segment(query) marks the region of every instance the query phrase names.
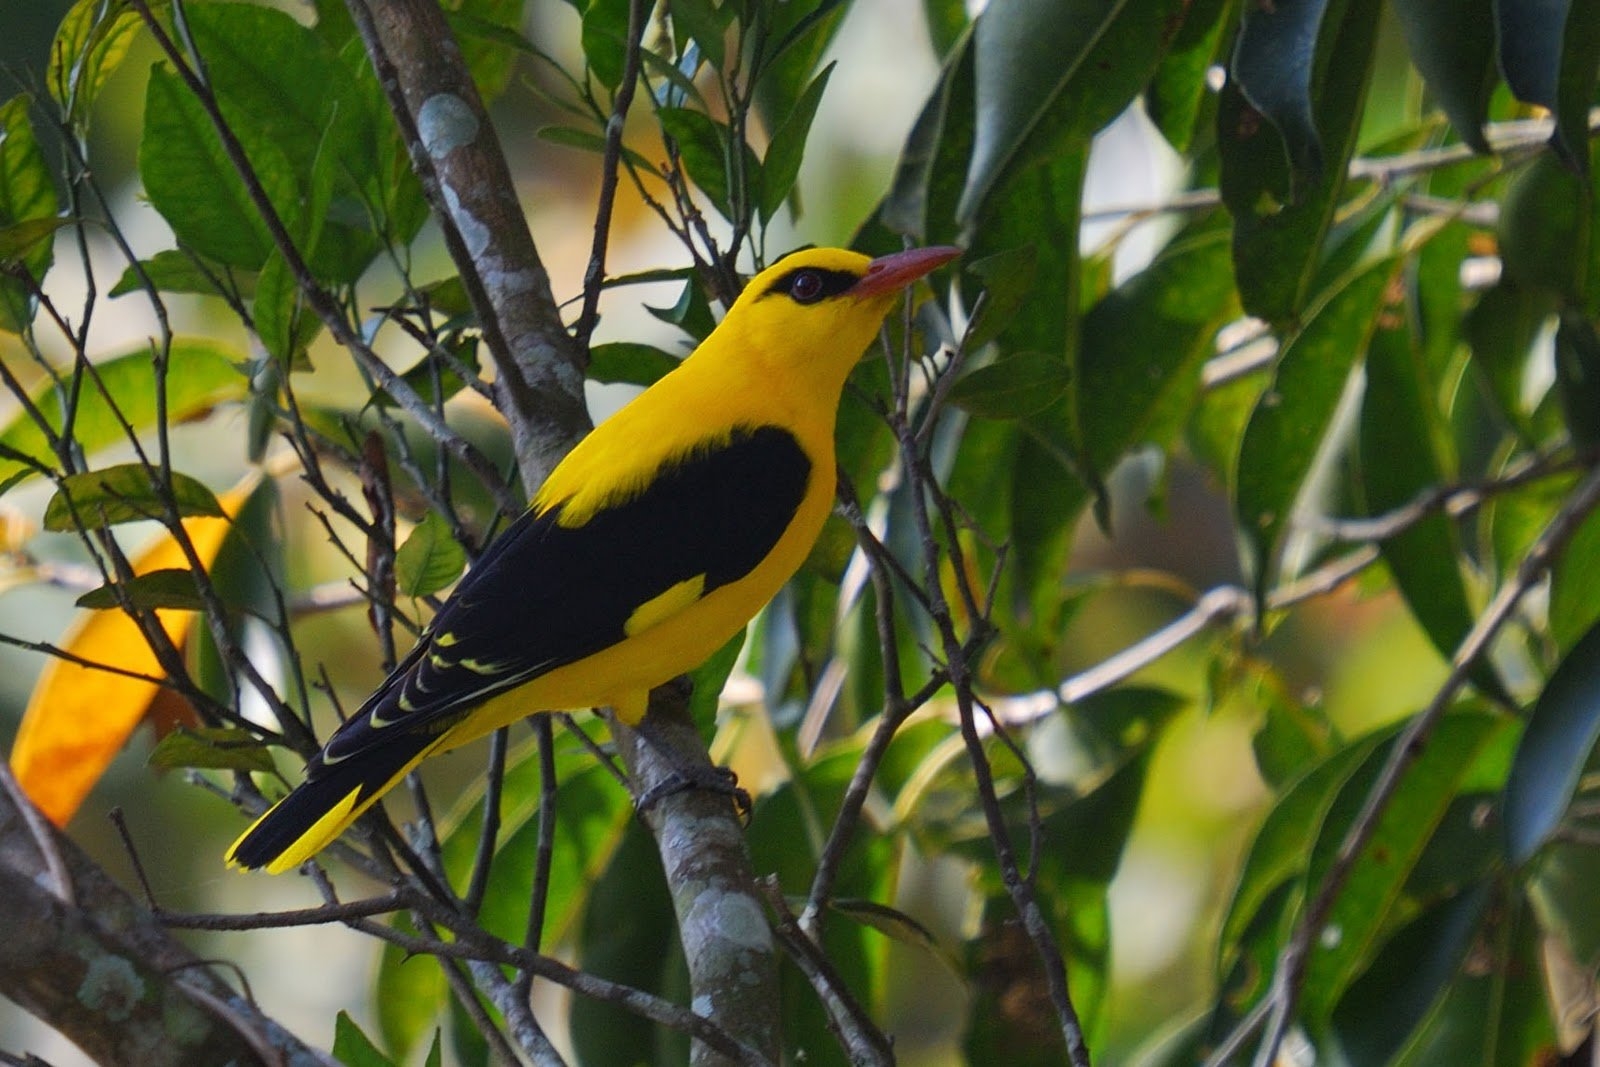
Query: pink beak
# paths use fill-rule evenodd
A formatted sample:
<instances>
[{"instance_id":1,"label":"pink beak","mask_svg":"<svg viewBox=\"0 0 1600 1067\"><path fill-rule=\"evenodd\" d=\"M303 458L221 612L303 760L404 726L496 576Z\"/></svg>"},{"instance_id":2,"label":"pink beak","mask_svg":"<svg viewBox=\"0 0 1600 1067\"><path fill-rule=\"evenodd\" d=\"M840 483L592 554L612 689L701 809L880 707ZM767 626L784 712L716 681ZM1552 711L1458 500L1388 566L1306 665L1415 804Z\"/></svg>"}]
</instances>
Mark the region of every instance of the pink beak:
<instances>
[{"instance_id":1,"label":"pink beak","mask_svg":"<svg viewBox=\"0 0 1600 1067\"><path fill-rule=\"evenodd\" d=\"M952 246L931 246L924 248L915 248L875 259L869 263L866 274L850 290L851 296L870 296L898 291L937 268L961 255L962 250Z\"/></svg>"}]
</instances>

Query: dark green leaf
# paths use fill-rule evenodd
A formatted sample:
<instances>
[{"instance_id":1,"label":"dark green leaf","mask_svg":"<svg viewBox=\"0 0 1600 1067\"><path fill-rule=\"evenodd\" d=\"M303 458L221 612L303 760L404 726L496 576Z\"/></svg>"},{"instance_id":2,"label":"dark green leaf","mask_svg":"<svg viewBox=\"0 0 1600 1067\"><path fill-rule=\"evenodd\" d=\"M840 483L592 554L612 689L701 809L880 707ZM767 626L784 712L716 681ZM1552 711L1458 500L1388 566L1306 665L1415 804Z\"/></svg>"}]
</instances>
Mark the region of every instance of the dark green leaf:
<instances>
[{"instance_id":1,"label":"dark green leaf","mask_svg":"<svg viewBox=\"0 0 1600 1067\"><path fill-rule=\"evenodd\" d=\"M1241 531L1247 566L1258 599L1265 598L1289 523L1290 514L1301 493L1345 389L1350 372L1366 348L1397 261L1382 260L1350 278L1309 313L1304 328L1288 340L1281 352L1272 385L1263 393L1252 414L1241 445L1235 492L1235 514Z\"/></svg>"},{"instance_id":2,"label":"dark green leaf","mask_svg":"<svg viewBox=\"0 0 1600 1067\"><path fill-rule=\"evenodd\" d=\"M654 844L643 825L634 820L607 866L592 885L579 946L579 964L585 972L668 997L687 984L671 901ZM632 1063L663 1064L688 1062L688 1040L619 1007L594 998L573 997L569 1017L574 1044L584 1064Z\"/></svg>"},{"instance_id":3,"label":"dark green leaf","mask_svg":"<svg viewBox=\"0 0 1600 1067\"><path fill-rule=\"evenodd\" d=\"M1588 185L1564 166L1548 152L1540 156L1515 179L1502 204L1499 223L1499 247L1506 281L1521 288L1576 302L1582 299L1584 278L1589 262L1592 224L1591 195Z\"/></svg>"},{"instance_id":4,"label":"dark green leaf","mask_svg":"<svg viewBox=\"0 0 1600 1067\"><path fill-rule=\"evenodd\" d=\"M252 274L229 270L221 265L200 260L193 254L178 250L166 250L139 262L139 268L128 267L107 295L114 297L145 290L145 277L156 290L164 292L215 295L234 292L245 298L254 296L255 278Z\"/></svg>"},{"instance_id":5,"label":"dark green leaf","mask_svg":"<svg viewBox=\"0 0 1600 1067\"><path fill-rule=\"evenodd\" d=\"M61 20L52 44L46 80L51 95L74 121L84 122L100 90L124 59L141 24L139 14L123 4L108 4L101 0L78 0Z\"/></svg>"},{"instance_id":6,"label":"dark green leaf","mask_svg":"<svg viewBox=\"0 0 1600 1067\"><path fill-rule=\"evenodd\" d=\"M154 470L141 463L129 463L76 474L63 479L46 508L43 525L46 530L61 532L98 528L136 521L158 519L164 516L163 500L166 494L159 493L153 482ZM221 517L225 514L213 493L201 482L175 471L171 473L170 499L180 517L202 516Z\"/></svg>"},{"instance_id":7,"label":"dark green leaf","mask_svg":"<svg viewBox=\"0 0 1600 1067\"><path fill-rule=\"evenodd\" d=\"M1489 884L1480 884L1425 911L1396 933L1383 947L1364 974L1350 988L1333 1013L1332 1024L1343 1052L1353 1066L1390 1064L1461 967L1491 896Z\"/></svg>"},{"instance_id":8,"label":"dark green leaf","mask_svg":"<svg viewBox=\"0 0 1600 1067\"><path fill-rule=\"evenodd\" d=\"M695 278L690 278L685 283L675 304L669 308L658 308L646 304L646 310L660 320L679 327L697 343L709 335L716 326L709 302Z\"/></svg>"},{"instance_id":9,"label":"dark green leaf","mask_svg":"<svg viewBox=\"0 0 1600 1067\"><path fill-rule=\"evenodd\" d=\"M735 172L730 150L732 134L727 126L698 111L682 108L660 108L658 114L663 129L677 145L684 169L693 183L705 193L717 210L729 219L736 218L751 189L755 188L760 174L760 166L748 145L739 145L742 156L742 174Z\"/></svg>"},{"instance_id":10,"label":"dark green leaf","mask_svg":"<svg viewBox=\"0 0 1600 1067\"><path fill-rule=\"evenodd\" d=\"M608 384L629 384L647 387L678 366L680 359L653 346L629 342L616 342L592 346L587 376L592 380Z\"/></svg>"},{"instance_id":11,"label":"dark green leaf","mask_svg":"<svg viewBox=\"0 0 1600 1067\"><path fill-rule=\"evenodd\" d=\"M978 416L994 419L1014 419L1040 412L1063 397L1070 380L1070 372L1061 359L1044 353L1023 351L1007 355L998 360L965 373L953 385L948 394L951 402Z\"/></svg>"},{"instance_id":12,"label":"dark green leaf","mask_svg":"<svg viewBox=\"0 0 1600 1067\"><path fill-rule=\"evenodd\" d=\"M1557 126L1550 142L1566 162L1581 174L1590 171L1590 109L1595 97L1597 79L1600 75L1600 8L1588 1L1570 5L1563 29L1556 100L1553 110ZM1552 10L1560 6L1559 1L1548 5Z\"/></svg>"},{"instance_id":13,"label":"dark green leaf","mask_svg":"<svg viewBox=\"0 0 1600 1067\"><path fill-rule=\"evenodd\" d=\"M848 6L841 0L787 0L782 4L762 4L756 18L763 22L766 50L757 63L759 74L755 89L756 104L767 130L776 129L792 111L799 96L812 77L840 26Z\"/></svg>"},{"instance_id":14,"label":"dark green leaf","mask_svg":"<svg viewBox=\"0 0 1600 1067\"><path fill-rule=\"evenodd\" d=\"M1512 0L1495 0L1493 7L1497 21L1500 67L1512 92L1521 100L1555 111L1558 105L1558 86L1561 69L1563 35L1571 0L1540 0L1534 4Z\"/></svg>"},{"instance_id":15,"label":"dark green leaf","mask_svg":"<svg viewBox=\"0 0 1600 1067\"><path fill-rule=\"evenodd\" d=\"M101 610L120 608L119 591L134 607L148 609L204 610L206 604L197 591L193 573L189 569L171 568L154 570L134 576L127 581L103 585L79 596L75 602L78 607Z\"/></svg>"},{"instance_id":16,"label":"dark green leaf","mask_svg":"<svg viewBox=\"0 0 1600 1067\"><path fill-rule=\"evenodd\" d=\"M1339 935L1317 941L1306 965L1303 1009L1311 1019L1325 1020L1354 978L1371 958L1373 947L1404 913L1400 898L1417 861L1449 807L1481 758L1494 758L1496 747L1515 737L1515 721L1495 714L1459 713L1441 718L1420 755L1412 762L1379 818L1370 840L1353 867L1329 915L1326 927ZM1321 881L1320 856L1331 856L1349 829L1332 819L1324 828L1313 857L1308 886ZM1367 792L1364 786L1352 796L1348 811L1357 811Z\"/></svg>"},{"instance_id":17,"label":"dark green leaf","mask_svg":"<svg viewBox=\"0 0 1600 1067\"><path fill-rule=\"evenodd\" d=\"M1547 292L1525 289L1503 281L1482 293L1463 321L1462 329L1472 350L1472 367L1508 423L1529 441L1535 438L1531 417L1532 413L1524 395L1525 370L1534 341L1556 307L1556 299Z\"/></svg>"},{"instance_id":18,"label":"dark green leaf","mask_svg":"<svg viewBox=\"0 0 1600 1067\"><path fill-rule=\"evenodd\" d=\"M466 555L462 546L454 539L448 522L436 512L428 512L395 553L395 577L398 594L411 597L429 596L447 587L459 577L466 565Z\"/></svg>"},{"instance_id":19,"label":"dark green leaf","mask_svg":"<svg viewBox=\"0 0 1600 1067\"><path fill-rule=\"evenodd\" d=\"M1552 568L1550 585L1549 626L1551 636L1561 649L1570 649L1600 618L1600 513L1592 512L1579 527Z\"/></svg>"},{"instance_id":20,"label":"dark green leaf","mask_svg":"<svg viewBox=\"0 0 1600 1067\"><path fill-rule=\"evenodd\" d=\"M1325 72L1320 84L1310 83L1318 142L1300 141L1296 163L1298 177L1292 176L1278 137L1231 80L1219 100L1218 133L1221 163L1220 188L1225 203L1235 220L1235 268L1244 310L1279 326L1295 323L1306 301L1321 258L1322 246L1343 193L1347 164L1353 153L1372 67L1379 5L1377 0L1349 0L1337 25L1328 25L1315 38L1317 68ZM1289 28L1301 25L1307 8L1321 8L1326 0L1300 0L1271 7ZM1309 53L1286 53L1276 61L1263 55L1262 60L1295 68L1291 76L1302 81L1314 59ZM1270 9L1251 4L1257 18ZM1313 170L1322 175L1319 182L1305 180ZM1311 159L1311 144L1321 145ZM1285 106L1294 106L1290 92Z\"/></svg>"},{"instance_id":21,"label":"dark green leaf","mask_svg":"<svg viewBox=\"0 0 1600 1067\"><path fill-rule=\"evenodd\" d=\"M606 88L615 92L621 83L625 68L628 34L630 0L590 0L583 14L581 36L582 48L591 73Z\"/></svg>"},{"instance_id":22,"label":"dark green leaf","mask_svg":"<svg viewBox=\"0 0 1600 1067\"><path fill-rule=\"evenodd\" d=\"M923 9L935 53L941 58L947 55L960 39L970 24L964 0L924 0Z\"/></svg>"},{"instance_id":23,"label":"dark green leaf","mask_svg":"<svg viewBox=\"0 0 1600 1067\"><path fill-rule=\"evenodd\" d=\"M1214 352L1217 329L1238 314L1230 263L1228 234L1218 219L1193 222L1147 268L1110 292L1091 309L1083 322L1077 394L1080 454L1088 460L1095 478L1105 476L1129 449L1147 442L1167 447L1183 425L1199 389L1201 364Z\"/></svg>"},{"instance_id":24,"label":"dark green leaf","mask_svg":"<svg viewBox=\"0 0 1600 1067\"><path fill-rule=\"evenodd\" d=\"M1002 185L1004 176L1087 138L1122 111L1145 85L1187 4L1171 0L1131 5L1114 0L1017 0L987 7L974 24L977 135L956 217L965 225L978 222L992 193Z\"/></svg>"},{"instance_id":25,"label":"dark green leaf","mask_svg":"<svg viewBox=\"0 0 1600 1067\"><path fill-rule=\"evenodd\" d=\"M1294 186L1319 184L1323 178L1324 153L1313 108L1312 91L1316 54L1330 0L1288 0L1270 5L1246 4L1229 71L1246 101L1275 127L1283 140L1293 171ZM1336 9L1335 18L1344 13Z\"/></svg>"},{"instance_id":26,"label":"dark green leaf","mask_svg":"<svg viewBox=\"0 0 1600 1067\"><path fill-rule=\"evenodd\" d=\"M1581 448L1600 444L1600 339L1593 321L1577 311L1569 310L1562 313L1555 340L1555 388L1573 443Z\"/></svg>"},{"instance_id":27,"label":"dark green leaf","mask_svg":"<svg viewBox=\"0 0 1600 1067\"><path fill-rule=\"evenodd\" d=\"M457 370L458 366L475 375L481 368L479 340L475 334L451 335L438 342L448 354L430 353L400 376L412 391L431 407L448 401L467 387L467 382ZM372 401L375 406L393 408L397 403L387 391L375 392Z\"/></svg>"},{"instance_id":28,"label":"dark green leaf","mask_svg":"<svg viewBox=\"0 0 1600 1067\"><path fill-rule=\"evenodd\" d=\"M235 727L179 727L160 741L152 751L147 762L151 767L165 770L195 768L272 773L275 767L271 754L263 742L249 731Z\"/></svg>"},{"instance_id":29,"label":"dark green leaf","mask_svg":"<svg viewBox=\"0 0 1600 1067\"><path fill-rule=\"evenodd\" d=\"M394 1063L377 1048L345 1011L340 1010L336 1018L335 1038L332 1050L334 1057L346 1067L395 1067Z\"/></svg>"},{"instance_id":30,"label":"dark green leaf","mask_svg":"<svg viewBox=\"0 0 1600 1067\"><path fill-rule=\"evenodd\" d=\"M1421 364L1422 355L1412 347L1403 307L1385 310L1368 350L1360 429L1361 483L1368 513L1376 516L1411 503L1422 491L1446 481L1446 465L1438 450L1440 414L1431 399L1433 391ZM1461 547L1450 519L1440 513L1426 516L1380 545L1401 595L1442 657L1449 658L1472 625L1474 616L1460 568ZM1494 684L1492 671L1479 671L1480 683Z\"/></svg>"},{"instance_id":31,"label":"dark green leaf","mask_svg":"<svg viewBox=\"0 0 1600 1067\"><path fill-rule=\"evenodd\" d=\"M964 184L963 169L970 155L975 126L972 34L964 33L947 57L939 79L907 137L891 186L879 209L879 219L885 229L923 243L950 242L956 237L954 210Z\"/></svg>"},{"instance_id":32,"label":"dark green leaf","mask_svg":"<svg viewBox=\"0 0 1600 1067\"><path fill-rule=\"evenodd\" d=\"M761 169L761 192L760 215L763 222L770 220L789 196L797 178L812 123L834 65L829 63L807 86L783 122L774 133Z\"/></svg>"},{"instance_id":33,"label":"dark green leaf","mask_svg":"<svg viewBox=\"0 0 1600 1067\"><path fill-rule=\"evenodd\" d=\"M725 44L729 24L736 11L736 5L724 4L719 7L713 0L674 0L670 8L674 28L698 45L701 53L714 70L721 71L724 67L726 51Z\"/></svg>"},{"instance_id":34,"label":"dark green leaf","mask_svg":"<svg viewBox=\"0 0 1600 1067\"><path fill-rule=\"evenodd\" d=\"M1592 629L1570 649L1546 684L1530 716L1507 782L1504 813L1508 857L1514 864L1524 864L1549 841L1566 814L1600 732L1600 626Z\"/></svg>"},{"instance_id":35,"label":"dark green leaf","mask_svg":"<svg viewBox=\"0 0 1600 1067\"><path fill-rule=\"evenodd\" d=\"M1544 984L1545 965L1541 957L1541 934L1526 904L1498 885L1467 963L1401 1056L1391 1061L1395 1067L1431 1067L1446 1064L1480 1067L1511 1067L1559 1061L1560 1055Z\"/></svg>"},{"instance_id":36,"label":"dark green leaf","mask_svg":"<svg viewBox=\"0 0 1600 1067\"><path fill-rule=\"evenodd\" d=\"M1198 0L1189 5L1181 27L1145 92L1146 109L1166 140L1179 152L1187 152L1213 94L1207 84L1207 72L1221 61L1221 53L1233 24L1234 0Z\"/></svg>"},{"instance_id":37,"label":"dark green leaf","mask_svg":"<svg viewBox=\"0 0 1600 1067\"><path fill-rule=\"evenodd\" d=\"M1031 243L995 253L964 265L964 271L974 275L983 282L983 303L977 307L963 342L969 351L974 351L995 338L1010 322L1029 296L1038 264L1037 247Z\"/></svg>"},{"instance_id":38,"label":"dark green leaf","mask_svg":"<svg viewBox=\"0 0 1600 1067\"><path fill-rule=\"evenodd\" d=\"M1413 62L1447 115L1457 135L1476 151L1486 153L1490 150L1482 130L1497 77L1494 59L1494 26L1491 0L1395 0L1395 5Z\"/></svg>"}]
</instances>

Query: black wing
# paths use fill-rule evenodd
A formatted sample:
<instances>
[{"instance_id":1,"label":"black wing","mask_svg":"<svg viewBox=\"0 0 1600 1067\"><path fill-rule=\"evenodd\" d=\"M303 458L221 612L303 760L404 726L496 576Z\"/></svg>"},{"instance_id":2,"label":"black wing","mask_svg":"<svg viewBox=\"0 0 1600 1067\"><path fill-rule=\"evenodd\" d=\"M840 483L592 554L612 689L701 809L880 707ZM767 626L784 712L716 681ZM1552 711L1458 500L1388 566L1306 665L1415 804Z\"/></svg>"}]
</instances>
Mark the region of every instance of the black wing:
<instances>
[{"instance_id":1,"label":"black wing","mask_svg":"<svg viewBox=\"0 0 1600 1067\"><path fill-rule=\"evenodd\" d=\"M745 576L769 554L791 522L805 494L813 464L792 434L783 428L767 425L736 429L727 442L686 454L666 467L636 496L602 509L578 528L559 525L560 506L538 515L527 512L491 544L438 613L425 636L357 714L334 734L307 774L383 743L396 726L437 735L487 698L622 641L627 620L639 606L683 582L704 574L703 594Z\"/></svg>"}]
</instances>

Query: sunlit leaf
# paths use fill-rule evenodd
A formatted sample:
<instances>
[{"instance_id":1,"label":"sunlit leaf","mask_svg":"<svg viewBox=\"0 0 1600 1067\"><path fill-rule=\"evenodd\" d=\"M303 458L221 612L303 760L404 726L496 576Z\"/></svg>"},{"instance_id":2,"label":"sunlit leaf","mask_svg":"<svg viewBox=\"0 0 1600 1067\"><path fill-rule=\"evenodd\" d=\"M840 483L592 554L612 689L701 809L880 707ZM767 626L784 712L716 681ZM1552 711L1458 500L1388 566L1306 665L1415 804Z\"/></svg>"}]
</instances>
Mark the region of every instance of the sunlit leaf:
<instances>
[{"instance_id":1,"label":"sunlit leaf","mask_svg":"<svg viewBox=\"0 0 1600 1067\"><path fill-rule=\"evenodd\" d=\"M56 217L58 206L55 185L29 118L29 98L22 93L0 104L0 228ZM31 317L33 299L22 279L0 275L0 331L19 332ZM35 281L42 279L52 263L52 242L42 240L32 244L21 265Z\"/></svg>"},{"instance_id":2,"label":"sunlit leaf","mask_svg":"<svg viewBox=\"0 0 1600 1067\"><path fill-rule=\"evenodd\" d=\"M254 294L255 276L249 272L231 271L220 265L197 260L197 256L178 250L167 250L127 268L107 295L114 297L145 290L146 279L157 291L217 295L235 291L239 296L250 297Z\"/></svg>"},{"instance_id":3,"label":"sunlit leaf","mask_svg":"<svg viewBox=\"0 0 1600 1067\"><path fill-rule=\"evenodd\" d=\"M100 90L124 59L142 23L138 12L120 4L107 4L102 0L78 0L61 20L52 43L46 80L51 96L75 119L83 121Z\"/></svg>"},{"instance_id":4,"label":"sunlit leaf","mask_svg":"<svg viewBox=\"0 0 1600 1067\"><path fill-rule=\"evenodd\" d=\"M170 503L180 517L222 516L224 512L214 494L200 481L175 471L170 472L168 486L159 489L154 480L155 472L142 463L129 463L76 474L64 478L46 508L42 526L47 530L58 532L91 529L165 517L165 504Z\"/></svg>"},{"instance_id":5,"label":"sunlit leaf","mask_svg":"<svg viewBox=\"0 0 1600 1067\"><path fill-rule=\"evenodd\" d=\"M136 727L169 695L158 683L144 679L161 677L165 672L135 621L122 612L88 611L81 614L57 644L81 663L52 657L46 663L25 710L10 757L12 769L25 792L58 826L69 820ZM183 523L198 558L207 565L215 559L230 528L229 519L192 517ZM187 558L171 534L164 534L131 561L136 574L187 567ZM155 617L174 645L181 648L196 615L189 611L158 610ZM235 515L257 486L253 476L221 498L223 510ZM194 726L193 712L183 705L185 721ZM121 674L87 665L105 665L130 674Z\"/></svg>"},{"instance_id":6,"label":"sunlit leaf","mask_svg":"<svg viewBox=\"0 0 1600 1067\"><path fill-rule=\"evenodd\" d=\"M393 1061L383 1054L345 1011L340 1010L336 1016L335 1035L332 1051L334 1057L346 1067L395 1067Z\"/></svg>"}]
</instances>

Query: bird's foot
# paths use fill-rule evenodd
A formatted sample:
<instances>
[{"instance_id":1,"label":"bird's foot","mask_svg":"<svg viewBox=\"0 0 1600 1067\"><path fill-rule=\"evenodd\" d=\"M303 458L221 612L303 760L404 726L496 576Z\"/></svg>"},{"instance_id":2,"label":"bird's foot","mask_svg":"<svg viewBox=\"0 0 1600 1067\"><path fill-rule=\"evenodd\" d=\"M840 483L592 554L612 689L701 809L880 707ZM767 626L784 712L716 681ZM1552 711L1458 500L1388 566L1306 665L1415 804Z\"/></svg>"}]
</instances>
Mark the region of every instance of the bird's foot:
<instances>
[{"instance_id":1,"label":"bird's foot","mask_svg":"<svg viewBox=\"0 0 1600 1067\"><path fill-rule=\"evenodd\" d=\"M739 786L736 774L727 767L708 765L675 766L668 774L637 798L635 806L638 813L644 814L665 798L687 790L698 789L731 798L736 806L741 822L748 825L752 809L752 800L749 792Z\"/></svg>"}]
</instances>

